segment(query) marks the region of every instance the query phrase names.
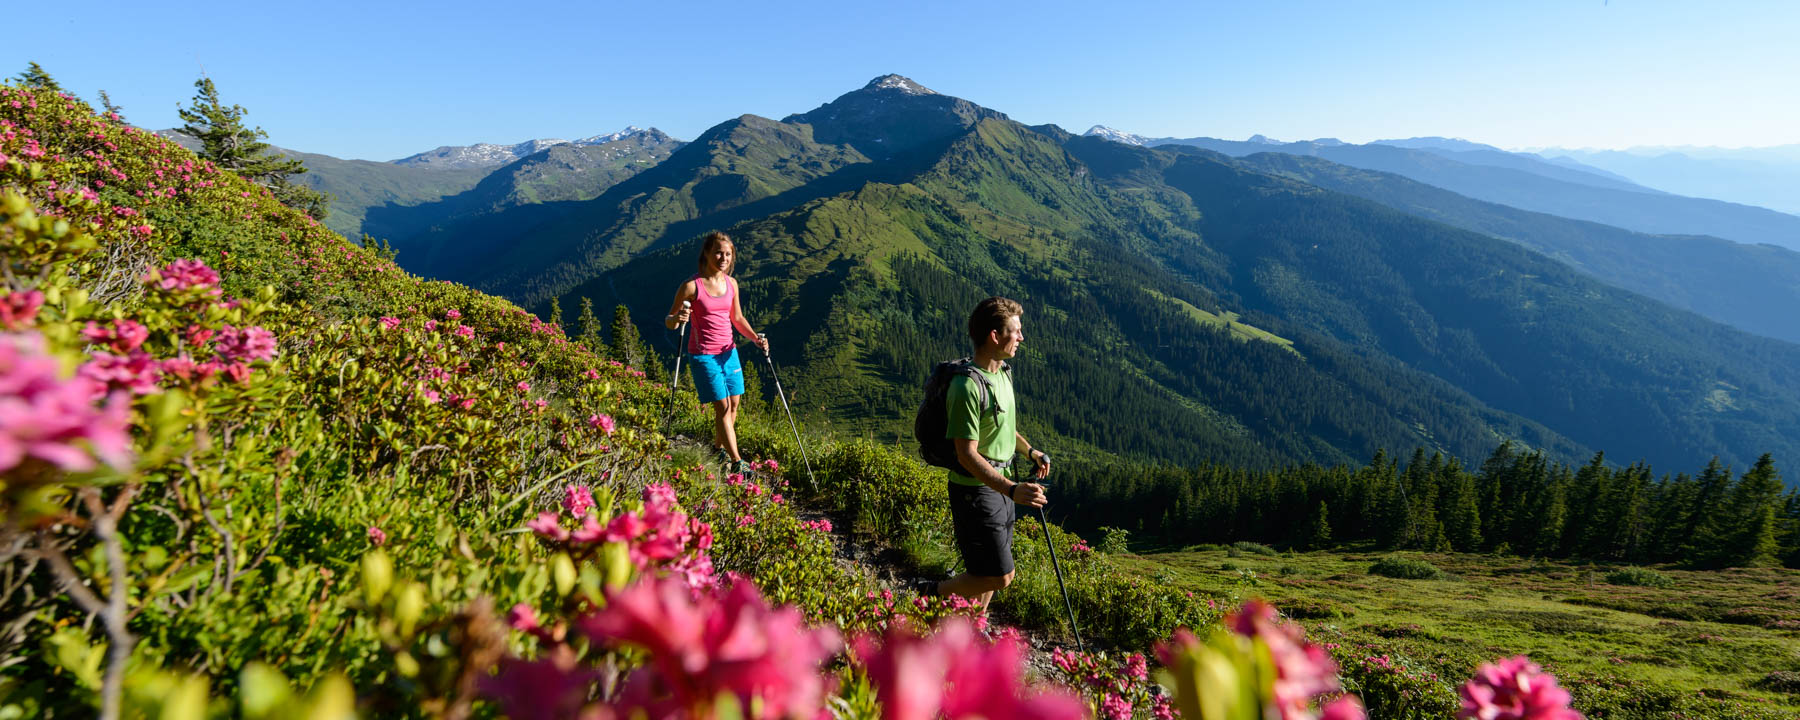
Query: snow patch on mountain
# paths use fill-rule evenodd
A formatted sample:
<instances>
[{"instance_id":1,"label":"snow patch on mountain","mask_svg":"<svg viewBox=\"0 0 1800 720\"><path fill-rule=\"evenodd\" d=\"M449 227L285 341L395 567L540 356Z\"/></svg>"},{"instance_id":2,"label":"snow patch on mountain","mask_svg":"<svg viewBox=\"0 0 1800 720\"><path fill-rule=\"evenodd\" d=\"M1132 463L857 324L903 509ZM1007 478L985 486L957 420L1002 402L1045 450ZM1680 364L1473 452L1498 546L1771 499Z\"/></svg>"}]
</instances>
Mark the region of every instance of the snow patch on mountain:
<instances>
[{"instance_id":1,"label":"snow patch on mountain","mask_svg":"<svg viewBox=\"0 0 1800 720\"><path fill-rule=\"evenodd\" d=\"M1101 125L1095 125L1083 134L1086 136L1091 136L1135 146L1144 146L1148 144L1146 138L1135 134L1125 132Z\"/></svg>"},{"instance_id":2,"label":"snow patch on mountain","mask_svg":"<svg viewBox=\"0 0 1800 720\"><path fill-rule=\"evenodd\" d=\"M480 143L468 146L444 146L391 162L397 165L443 169L498 167L555 146L567 144L579 146L600 145L640 135L651 134L664 141L673 140L659 131L629 126L617 132L597 135L572 141L561 139L536 139L514 144L500 144Z\"/></svg>"},{"instance_id":3,"label":"snow patch on mountain","mask_svg":"<svg viewBox=\"0 0 1800 720\"><path fill-rule=\"evenodd\" d=\"M938 93L903 76L896 74L889 74L875 78L865 86L864 90L896 90L909 95L934 95Z\"/></svg>"}]
</instances>

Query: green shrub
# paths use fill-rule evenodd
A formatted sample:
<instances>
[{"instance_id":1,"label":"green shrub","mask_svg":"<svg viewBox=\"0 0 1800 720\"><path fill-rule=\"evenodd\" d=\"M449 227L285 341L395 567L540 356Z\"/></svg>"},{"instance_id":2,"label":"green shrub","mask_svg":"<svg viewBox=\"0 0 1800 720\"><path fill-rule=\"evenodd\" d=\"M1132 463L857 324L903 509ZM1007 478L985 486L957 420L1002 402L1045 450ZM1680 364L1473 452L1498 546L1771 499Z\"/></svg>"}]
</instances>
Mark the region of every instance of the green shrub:
<instances>
[{"instance_id":1,"label":"green shrub","mask_svg":"<svg viewBox=\"0 0 1800 720\"><path fill-rule=\"evenodd\" d=\"M1244 552L1259 555L1273 557L1279 556L1279 553L1268 545L1246 541L1237 541L1232 544L1232 548Z\"/></svg>"},{"instance_id":2,"label":"green shrub","mask_svg":"<svg viewBox=\"0 0 1800 720\"><path fill-rule=\"evenodd\" d=\"M1638 567L1628 567L1610 573L1605 576L1605 581L1610 584L1617 585L1666 588L1673 586L1673 580L1666 575L1654 570Z\"/></svg>"},{"instance_id":3,"label":"green shrub","mask_svg":"<svg viewBox=\"0 0 1800 720\"><path fill-rule=\"evenodd\" d=\"M1101 540L1097 548L1101 552L1108 554L1120 554L1129 552L1128 542L1130 534L1128 530L1109 526L1100 528Z\"/></svg>"},{"instance_id":4,"label":"green shrub","mask_svg":"<svg viewBox=\"0 0 1800 720\"><path fill-rule=\"evenodd\" d=\"M1422 560L1393 556L1379 559L1370 566L1369 573L1393 578L1437 580L1448 579L1448 575L1435 566Z\"/></svg>"}]
</instances>

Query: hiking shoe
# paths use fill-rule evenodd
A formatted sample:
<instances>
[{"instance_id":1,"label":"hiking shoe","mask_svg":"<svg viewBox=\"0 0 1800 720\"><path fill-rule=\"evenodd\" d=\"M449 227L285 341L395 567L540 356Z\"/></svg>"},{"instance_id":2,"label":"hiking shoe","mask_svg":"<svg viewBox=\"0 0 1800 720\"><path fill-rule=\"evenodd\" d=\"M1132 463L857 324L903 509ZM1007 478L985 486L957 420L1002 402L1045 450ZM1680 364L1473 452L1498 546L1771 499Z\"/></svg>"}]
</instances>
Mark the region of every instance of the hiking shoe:
<instances>
[{"instance_id":1,"label":"hiking shoe","mask_svg":"<svg viewBox=\"0 0 1800 720\"><path fill-rule=\"evenodd\" d=\"M936 597L938 591L939 581L928 578L920 577L909 580L908 588L921 597Z\"/></svg>"},{"instance_id":2,"label":"hiking shoe","mask_svg":"<svg viewBox=\"0 0 1800 720\"><path fill-rule=\"evenodd\" d=\"M743 475L747 477L753 474L754 467L749 461L745 460L729 461L728 464L729 472Z\"/></svg>"}]
</instances>

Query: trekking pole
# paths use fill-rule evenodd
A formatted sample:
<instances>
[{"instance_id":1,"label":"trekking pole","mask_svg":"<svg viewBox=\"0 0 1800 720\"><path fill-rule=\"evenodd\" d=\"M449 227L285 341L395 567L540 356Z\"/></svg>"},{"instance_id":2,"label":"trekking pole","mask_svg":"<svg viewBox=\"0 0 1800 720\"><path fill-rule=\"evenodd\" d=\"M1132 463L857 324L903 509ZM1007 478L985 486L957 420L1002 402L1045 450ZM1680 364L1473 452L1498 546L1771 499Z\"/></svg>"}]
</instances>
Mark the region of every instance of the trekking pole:
<instances>
[{"instance_id":1,"label":"trekking pole","mask_svg":"<svg viewBox=\"0 0 1800 720\"><path fill-rule=\"evenodd\" d=\"M688 326L688 322L684 320L677 328L677 333L681 340L680 345L677 349L674 370L670 385L671 391L677 389L680 377L680 370L682 358L686 351L687 343L686 333ZM684 312L690 311L691 301L683 301L682 306Z\"/></svg>"},{"instance_id":2,"label":"trekking pole","mask_svg":"<svg viewBox=\"0 0 1800 720\"><path fill-rule=\"evenodd\" d=\"M686 335L689 328L689 322L685 321L678 325L677 332L680 337L680 344L676 351L676 356L673 375L670 386L671 398L669 406L662 424L662 430L666 436L669 431L669 424L673 419L679 400L676 392L679 383L681 362L688 343ZM683 301L682 306L684 312L688 311L691 305L691 301ZM664 338L666 343L666 334Z\"/></svg>"},{"instance_id":3,"label":"trekking pole","mask_svg":"<svg viewBox=\"0 0 1800 720\"><path fill-rule=\"evenodd\" d=\"M809 454L805 444L798 431L796 423L781 385L772 357L764 347L765 358L770 368L771 377L790 423L791 428L802 453L807 469L810 491L817 492L818 488L810 463ZM758 337L766 343L766 334L759 334Z\"/></svg>"},{"instance_id":4,"label":"trekking pole","mask_svg":"<svg viewBox=\"0 0 1800 720\"><path fill-rule=\"evenodd\" d=\"M1075 637L1079 651L1085 653L1085 647L1080 635L1075 616L1056 554L1045 511L1043 505L1037 508L1046 539L1046 545L1049 550L1061 594L1069 617L1071 630ZM1049 456L1045 453L1046 461Z\"/></svg>"}]
</instances>

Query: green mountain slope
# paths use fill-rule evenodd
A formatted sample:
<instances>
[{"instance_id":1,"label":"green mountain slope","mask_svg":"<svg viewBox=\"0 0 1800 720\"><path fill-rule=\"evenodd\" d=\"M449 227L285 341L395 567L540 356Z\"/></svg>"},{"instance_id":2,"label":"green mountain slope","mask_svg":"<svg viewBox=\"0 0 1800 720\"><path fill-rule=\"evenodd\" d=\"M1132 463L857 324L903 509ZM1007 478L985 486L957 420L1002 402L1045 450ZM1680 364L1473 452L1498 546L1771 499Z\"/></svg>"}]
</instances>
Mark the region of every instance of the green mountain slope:
<instances>
[{"instance_id":1,"label":"green mountain slope","mask_svg":"<svg viewBox=\"0 0 1800 720\"><path fill-rule=\"evenodd\" d=\"M1800 305L1800 253L1769 245L1748 245L1711 237L1650 235L1475 200L1393 174L1362 170L1316 158L1276 153L1262 153L1241 158L1241 162L1259 170L1365 198L1414 215L1513 241L1564 262L1608 283L1745 330L1792 342L1800 342L1800 316L1792 311Z\"/></svg>"},{"instance_id":2,"label":"green mountain slope","mask_svg":"<svg viewBox=\"0 0 1800 720\"><path fill-rule=\"evenodd\" d=\"M1018 298L1028 306L1025 353L1017 367L1027 433L1060 436L1064 446L1178 462L1208 459L1258 467L1299 460L1338 462L1388 447L1427 445L1459 454L1485 452L1499 437L1516 437L1560 455L1579 455L1585 449L1534 423L1486 408L1446 383L1384 359L1361 357L1329 338L1301 331L1281 339L1238 322L1234 333L1204 315L1220 308L1213 294L1146 255L1199 264L1165 241L1132 234L1123 217L1157 208L1096 184L1083 164L1063 150L1058 138L1008 121L987 118L950 146L936 163L904 184L875 184L734 227L740 250L740 283L753 316L779 343L775 352L800 411L829 416L838 427L903 441L929 362L968 353L964 313L980 298L997 292ZM676 282L692 267L691 247L677 247L644 256L577 288L563 302L587 295L602 304L629 302L646 323L660 316ZM1120 244L1138 245L1145 253L1119 253Z\"/></svg>"},{"instance_id":3,"label":"green mountain slope","mask_svg":"<svg viewBox=\"0 0 1800 720\"><path fill-rule=\"evenodd\" d=\"M458 234L455 227L444 232L452 237L420 236L399 246L403 254L428 245L443 249L421 261L402 261L417 272L464 281L532 304L627 260L636 252L682 240L709 229L790 209L808 201L855 189L869 182L892 182L906 177L978 118L1002 116L966 101L933 93L896 76L886 76L811 113L778 121L748 114L714 127L656 167L614 187L593 200L551 217L525 209L497 215L477 233Z\"/></svg>"},{"instance_id":4,"label":"green mountain slope","mask_svg":"<svg viewBox=\"0 0 1800 720\"><path fill-rule=\"evenodd\" d=\"M903 433L929 362L965 353L961 313L985 294L1013 294L1032 308L1020 376L1031 432L1053 432L1085 450L1181 462L1206 459L1249 465L1366 459L1376 448L1432 447L1475 462L1505 437L1574 461L1595 448L1668 466L1693 467L1714 453L1739 463L1766 451L1791 455L1800 421L1800 347L1756 338L1606 285L1514 244L1407 215L1377 204L1264 173L1220 155L1138 148L1023 125L891 78L882 78L813 112L776 122L748 116L722 124L663 163L551 222L469 253L462 279L536 304L556 294L566 309L580 296L630 305L644 324L660 319L675 283L692 272L690 238L723 227L739 238L745 296L758 325L770 329L802 409L888 440Z\"/></svg>"}]
</instances>

